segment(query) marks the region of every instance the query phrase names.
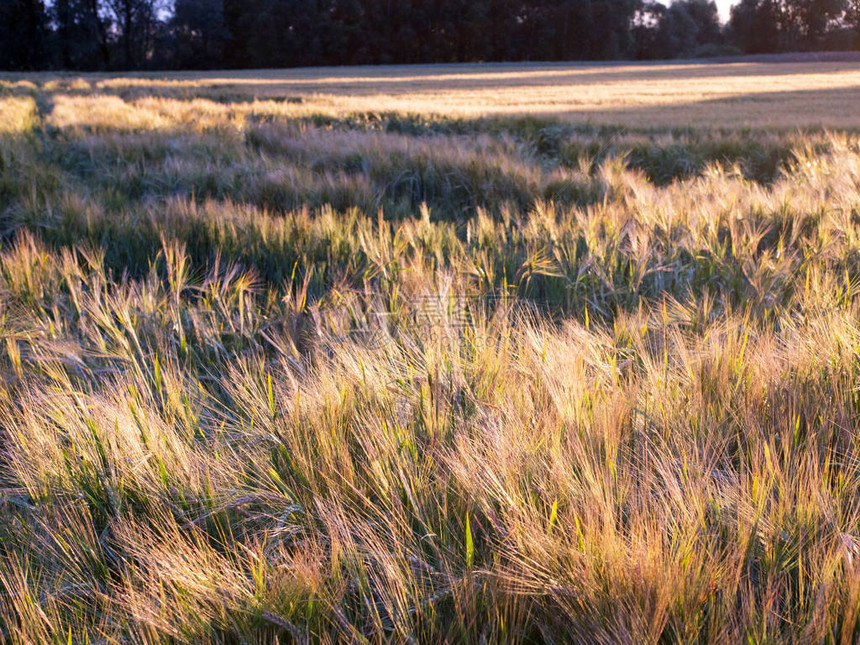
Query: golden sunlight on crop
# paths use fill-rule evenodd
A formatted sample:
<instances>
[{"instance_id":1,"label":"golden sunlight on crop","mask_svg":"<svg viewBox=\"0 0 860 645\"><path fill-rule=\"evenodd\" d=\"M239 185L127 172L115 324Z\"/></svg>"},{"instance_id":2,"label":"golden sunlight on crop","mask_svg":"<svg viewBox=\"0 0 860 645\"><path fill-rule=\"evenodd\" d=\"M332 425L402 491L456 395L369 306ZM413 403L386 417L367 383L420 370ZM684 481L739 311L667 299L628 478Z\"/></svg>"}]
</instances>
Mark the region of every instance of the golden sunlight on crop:
<instances>
[{"instance_id":1,"label":"golden sunlight on crop","mask_svg":"<svg viewBox=\"0 0 860 645\"><path fill-rule=\"evenodd\" d=\"M168 75L87 76L82 78L44 77L42 90L76 97L97 95L99 103L90 109L66 96L57 101L51 120L61 127L79 125L99 128L110 124L122 128L164 127L184 123L205 127L217 119L284 118L315 114L338 116L356 112L391 111L460 117L515 115L551 116L571 121L649 127L715 126L720 127L812 127L851 128L860 126L860 64L848 62L820 63L654 64L630 65L503 64L362 68L337 68L242 72L182 73ZM172 99L186 104L139 103L148 98Z\"/></svg>"},{"instance_id":2,"label":"golden sunlight on crop","mask_svg":"<svg viewBox=\"0 0 860 645\"><path fill-rule=\"evenodd\" d=\"M33 126L35 119L36 103L32 98L28 98L8 97L10 98L0 98L0 133L20 133L29 129Z\"/></svg>"},{"instance_id":3,"label":"golden sunlight on crop","mask_svg":"<svg viewBox=\"0 0 860 645\"><path fill-rule=\"evenodd\" d=\"M860 637L860 146L860 64L483 65L121 75L38 74L0 79L0 641L12 643L368 643L853 643Z\"/></svg>"}]
</instances>

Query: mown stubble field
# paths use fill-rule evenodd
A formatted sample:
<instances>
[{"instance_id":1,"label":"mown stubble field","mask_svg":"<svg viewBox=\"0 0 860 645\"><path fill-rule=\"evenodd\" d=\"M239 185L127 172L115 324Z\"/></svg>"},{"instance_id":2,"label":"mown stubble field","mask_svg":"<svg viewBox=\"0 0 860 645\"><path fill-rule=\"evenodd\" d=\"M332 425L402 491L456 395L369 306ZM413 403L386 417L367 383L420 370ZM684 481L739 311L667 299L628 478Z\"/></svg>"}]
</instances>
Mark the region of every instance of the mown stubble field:
<instances>
[{"instance_id":1,"label":"mown stubble field","mask_svg":"<svg viewBox=\"0 0 860 645\"><path fill-rule=\"evenodd\" d=\"M0 634L10 643L487 642L855 642L860 634L860 112L860 63L509 66L505 65L121 76L5 76L0 90Z\"/></svg>"}]
</instances>

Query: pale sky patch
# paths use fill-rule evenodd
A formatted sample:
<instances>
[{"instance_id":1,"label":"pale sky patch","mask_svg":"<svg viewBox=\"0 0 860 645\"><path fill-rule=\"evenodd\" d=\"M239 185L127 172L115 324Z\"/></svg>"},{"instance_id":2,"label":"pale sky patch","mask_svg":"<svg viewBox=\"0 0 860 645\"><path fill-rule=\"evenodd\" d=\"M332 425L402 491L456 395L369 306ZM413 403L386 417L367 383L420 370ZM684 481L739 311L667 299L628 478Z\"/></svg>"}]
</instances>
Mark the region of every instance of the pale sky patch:
<instances>
[{"instance_id":1,"label":"pale sky patch","mask_svg":"<svg viewBox=\"0 0 860 645\"><path fill-rule=\"evenodd\" d=\"M728 22L730 15L730 9L733 5L738 3L734 0L714 0L716 1L720 16L720 20L724 23Z\"/></svg>"}]
</instances>

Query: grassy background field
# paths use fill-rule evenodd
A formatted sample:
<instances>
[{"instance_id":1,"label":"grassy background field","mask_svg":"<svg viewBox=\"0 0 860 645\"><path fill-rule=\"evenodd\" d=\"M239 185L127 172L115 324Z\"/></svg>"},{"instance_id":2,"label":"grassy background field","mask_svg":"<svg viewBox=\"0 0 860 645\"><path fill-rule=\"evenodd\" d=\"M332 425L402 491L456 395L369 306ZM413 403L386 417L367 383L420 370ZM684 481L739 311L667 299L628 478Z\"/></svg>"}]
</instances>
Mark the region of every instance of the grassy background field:
<instances>
[{"instance_id":1,"label":"grassy background field","mask_svg":"<svg viewBox=\"0 0 860 645\"><path fill-rule=\"evenodd\" d=\"M0 103L0 634L11 643L489 642L856 642L860 627L860 139L855 132L860 74L856 63L667 66L503 66L365 69L134 77L6 77Z\"/></svg>"},{"instance_id":2,"label":"grassy background field","mask_svg":"<svg viewBox=\"0 0 860 645\"><path fill-rule=\"evenodd\" d=\"M860 126L860 60L780 63L618 64L611 65L521 64L332 68L254 72L216 72L161 75L58 77L52 76L8 77L4 87L15 93L33 91L32 81L57 102L50 121L58 126L98 126L105 117L111 127L171 127L189 111L213 118L271 115L280 118L321 114L333 116L381 111L466 118L519 115L560 118L571 122L649 128L708 127L853 128Z\"/></svg>"}]
</instances>

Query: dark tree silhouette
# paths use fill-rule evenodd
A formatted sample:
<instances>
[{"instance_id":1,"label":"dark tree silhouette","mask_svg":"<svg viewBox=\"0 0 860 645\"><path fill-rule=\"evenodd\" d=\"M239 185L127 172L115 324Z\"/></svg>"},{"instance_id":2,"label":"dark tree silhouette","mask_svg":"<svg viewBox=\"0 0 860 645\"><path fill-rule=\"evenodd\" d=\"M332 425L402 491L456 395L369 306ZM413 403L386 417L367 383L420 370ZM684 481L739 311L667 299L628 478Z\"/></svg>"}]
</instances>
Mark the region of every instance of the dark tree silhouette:
<instances>
[{"instance_id":1,"label":"dark tree silhouette","mask_svg":"<svg viewBox=\"0 0 860 645\"><path fill-rule=\"evenodd\" d=\"M726 29L720 25L713 0L675 0L666 6L654 0L53 0L47 12L43 0L0 0L0 67L7 69L33 69L50 67L61 69L250 68L328 65L505 61L647 59L712 55L735 46L748 53L809 50L852 41L860 31L860 0L740 0Z\"/></svg>"},{"instance_id":2,"label":"dark tree silhouette","mask_svg":"<svg viewBox=\"0 0 860 645\"><path fill-rule=\"evenodd\" d=\"M145 67L155 35L157 18L157 0L104 0L104 5L110 13L113 19L113 25L119 36L120 50L122 54L123 67L127 69L138 69Z\"/></svg>"},{"instance_id":3,"label":"dark tree silhouette","mask_svg":"<svg viewBox=\"0 0 860 645\"><path fill-rule=\"evenodd\" d=\"M57 61L62 68L91 70L108 68L110 64L110 52L106 24L100 13L97 0L55 0L52 9L52 17L55 31L54 36Z\"/></svg>"},{"instance_id":4,"label":"dark tree silhouette","mask_svg":"<svg viewBox=\"0 0 860 645\"><path fill-rule=\"evenodd\" d=\"M48 17L42 0L0 0L0 61L0 69L34 70L44 68L48 62Z\"/></svg>"}]
</instances>

